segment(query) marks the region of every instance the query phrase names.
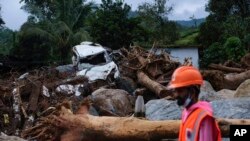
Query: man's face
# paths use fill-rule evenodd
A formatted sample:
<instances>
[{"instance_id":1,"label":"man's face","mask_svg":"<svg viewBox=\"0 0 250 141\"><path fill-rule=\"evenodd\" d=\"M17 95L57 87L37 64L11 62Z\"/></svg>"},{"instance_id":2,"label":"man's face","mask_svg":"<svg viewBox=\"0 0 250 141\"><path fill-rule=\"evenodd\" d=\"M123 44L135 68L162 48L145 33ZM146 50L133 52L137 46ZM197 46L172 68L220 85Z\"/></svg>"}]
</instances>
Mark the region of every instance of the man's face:
<instances>
[{"instance_id":1,"label":"man's face","mask_svg":"<svg viewBox=\"0 0 250 141\"><path fill-rule=\"evenodd\" d=\"M173 89L174 98L177 99L177 103L179 106L183 106L188 96L188 93L187 88L183 87L181 88L179 88Z\"/></svg>"}]
</instances>

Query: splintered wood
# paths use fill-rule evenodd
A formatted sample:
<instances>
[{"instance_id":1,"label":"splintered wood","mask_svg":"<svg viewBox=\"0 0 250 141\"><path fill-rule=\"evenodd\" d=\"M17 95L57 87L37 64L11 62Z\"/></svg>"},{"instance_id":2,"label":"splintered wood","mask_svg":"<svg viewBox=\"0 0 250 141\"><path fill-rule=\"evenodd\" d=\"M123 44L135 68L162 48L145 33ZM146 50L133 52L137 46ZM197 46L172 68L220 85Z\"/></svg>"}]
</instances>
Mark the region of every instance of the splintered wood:
<instances>
[{"instance_id":1,"label":"splintered wood","mask_svg":"<svg viewBox=\"0 0 250 141\"><path fill-rule=\"evenodd\" d=\"M167 91L166 86L171 78L171 76L173 72L180 64L181 63L170 60L170 55L163 51L158 54L157 54L152 48L150 52L140 47L136 46L129 51L125 49L121 50L124 55L121 61L121 64L119 64L121 72L123 75L131 78L138 81L139 83L140 84L156 94L159 97L165 97L171 95L171 93Z\"/></svg>"},{"instance_id":2,"label":"splintered wood","mask_svg":"<svg viewBox=\"0 0 250 141\"><path fill-rule=\"evenodd\" d=\"M66 104L63 105L59 108L57 108L57 114L48 116L43 120L35 126L31 128L24 131L22 136L27 138L39 140L53 140L58 139L67 141L70 140L87 140L110 141L114 140L125 141L149 141L147 140L157 141L166 138L177 138L180 124L180 120L151 121L132 117L109 117L105 116L101 117L89 115L88 112L88 104L83 103L75 114L70 110L70 106ZM219 125L222 133L222 136L227 137L229 136L229 126L234 124L241 125L250 125L250 119L216 119Z\"/></svg>"},{"instance_id":3,"label":"splintered wood","mask_svg":"<svg viewBox=\"0 0 250 141\"><path fill-rule=\"evenodd\" d=\"M245 80L250 79L250 53L249 53L242 57L240 62L237 63L230 60L226 62L222 65L223 64L213 64L213 63L209 65L210 70L206 70L202 71L202 76L203 74L204 79L209 81L215 90L228 89L232 90L236 90L240 84L244 82Z\"/></svg>"}]
</instances>

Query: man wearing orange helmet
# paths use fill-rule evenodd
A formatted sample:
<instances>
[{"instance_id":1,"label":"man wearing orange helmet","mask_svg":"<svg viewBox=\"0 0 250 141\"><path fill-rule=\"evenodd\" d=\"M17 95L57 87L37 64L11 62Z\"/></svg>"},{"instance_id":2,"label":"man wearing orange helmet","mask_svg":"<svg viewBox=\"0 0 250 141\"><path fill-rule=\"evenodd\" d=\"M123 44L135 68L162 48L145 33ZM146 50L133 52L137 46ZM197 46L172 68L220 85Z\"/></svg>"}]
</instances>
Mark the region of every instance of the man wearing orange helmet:
<instances>
[{"instance_id":1,"label":"man wearing orange helmet","mask_svg":"<svg viewBox=\"0 0 250 141\"><path fill-rule=\"evenodd\" d=\"M198 101L198 97L200 92L200 87L203 83L203 79L199 71L195 68L191 66L183 66L176 69L173 74L170 82L167 88L173 90L174 96L177 100L177 104L184 107L182 114L182 122L180 127L179 136L179 141L221 141L221 135L220 130L213 116L213 111L210 103L203 101Z\"/></svg>"}]
</instances>

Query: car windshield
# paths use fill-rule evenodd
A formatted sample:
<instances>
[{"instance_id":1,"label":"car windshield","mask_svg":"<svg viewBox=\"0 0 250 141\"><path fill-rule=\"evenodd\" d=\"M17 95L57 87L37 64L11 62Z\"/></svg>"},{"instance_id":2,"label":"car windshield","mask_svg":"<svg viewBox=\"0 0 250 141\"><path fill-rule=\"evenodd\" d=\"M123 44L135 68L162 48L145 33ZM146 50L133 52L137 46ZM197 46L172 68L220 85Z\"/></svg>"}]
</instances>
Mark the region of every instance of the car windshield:
<instances>
[{"instance_id":1,"label":"car windshield","mask_svg":"<svg viewBox=\"0 0 250 141\"><path fill-rule=\"evenodd\" d=\"M106 63L105 54L105 52L103 52L101 53L89 56L85 58L81 58L80 60L80 64L85 63L91 64L92 65L96 65Z\"/></svg>"}]
</instances>

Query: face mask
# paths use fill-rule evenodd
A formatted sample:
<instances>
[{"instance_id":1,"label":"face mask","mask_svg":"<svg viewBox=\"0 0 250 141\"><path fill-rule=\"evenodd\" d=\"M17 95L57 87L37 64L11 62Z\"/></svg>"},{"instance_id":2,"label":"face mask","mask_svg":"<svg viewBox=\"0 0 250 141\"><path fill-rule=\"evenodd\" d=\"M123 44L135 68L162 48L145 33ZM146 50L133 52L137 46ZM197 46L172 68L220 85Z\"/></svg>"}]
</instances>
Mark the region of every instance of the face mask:
<instances>
[{"instance_id":1,"label":"face mask","mask_svg":"<svg viewBox=\"0 0 250 141\"><path fill-rule=\"evenodd\" d=\"M177 100L177 104L180 106L184 106L185 107L189 106L192 101L191 96L189 93L188 97L184 97L183 99L183 97L179 97L178 95Z\"/></svg>"},{"instance_id":2,"label":"face mask","mask_svg":"<svg viewBox=\"0 0 250 141\"><path fill-rule=\"evenodd\" d=\"M179 96L175 99L177 99L177 105L182 106L183 106L185 102L185 98L179 97Z\"/></svg>"},{"instance_id":3,"label":"face mask","mask_svg":"<svg viewBox=\"0 0 250 141\"><path fill-rule=\"evenodd\" d=\"M186 100L185 99L184 107L187 107L191 104L192 100L190 94Z\"/></svg>"}]
</instances>

